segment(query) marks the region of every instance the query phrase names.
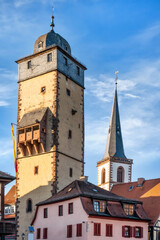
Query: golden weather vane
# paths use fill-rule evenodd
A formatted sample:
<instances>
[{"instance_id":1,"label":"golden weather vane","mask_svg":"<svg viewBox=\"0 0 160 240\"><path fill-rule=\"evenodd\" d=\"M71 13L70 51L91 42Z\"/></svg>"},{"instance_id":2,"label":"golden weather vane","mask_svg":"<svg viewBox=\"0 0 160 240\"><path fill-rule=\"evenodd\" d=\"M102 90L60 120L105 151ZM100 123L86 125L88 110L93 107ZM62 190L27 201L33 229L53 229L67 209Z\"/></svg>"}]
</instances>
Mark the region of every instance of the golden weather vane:
<instances>
[{"instance_id":1,"label":"golden weather vane","mask_svg":"<svg viewBox=\"0 0 160 240\"><path fill-rule=\"evenodd\" d=\"M115 82L116 87L117 85L118 75L119 71L116 71L115 74L116 75Z\"/></svg>"}]
</instances>

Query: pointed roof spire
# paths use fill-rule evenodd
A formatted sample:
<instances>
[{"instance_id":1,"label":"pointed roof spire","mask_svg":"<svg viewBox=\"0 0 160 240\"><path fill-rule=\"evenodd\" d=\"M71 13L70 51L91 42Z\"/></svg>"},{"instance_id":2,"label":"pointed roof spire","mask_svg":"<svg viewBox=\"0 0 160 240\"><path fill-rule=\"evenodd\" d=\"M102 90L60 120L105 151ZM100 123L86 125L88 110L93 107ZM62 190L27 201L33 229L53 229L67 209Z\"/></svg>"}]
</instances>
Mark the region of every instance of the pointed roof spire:
<instances>
[{"instance_id":1,"label":"pointed roof spire","mask_svg":"<svg viewBox=\"0 0 160 240\"><path fill-rule=\"evenodd\" d=\"M126 157L124 153L123 142L122 137L120 120L118 103L117 90L118 71L116 71L115 74L116 74L115 83L115 92L113 104L111 116L109 128L107 142L105 151L104 158L111 157L127 158Z\"/></svg>"},{"instance_id":2,"label":"pointed roof spire","mask_svg":"<svg viewBox=\"0 0 160 240\"><path fill-rule=\"evenodd\" d=\"M51 22L50 27L51 25L51 31L53 31L53 27L55 26L54 21L54 16L53 15L54 11L54 7L51 9L53 9L51 18Z\"/></svg>"}]
</instances>

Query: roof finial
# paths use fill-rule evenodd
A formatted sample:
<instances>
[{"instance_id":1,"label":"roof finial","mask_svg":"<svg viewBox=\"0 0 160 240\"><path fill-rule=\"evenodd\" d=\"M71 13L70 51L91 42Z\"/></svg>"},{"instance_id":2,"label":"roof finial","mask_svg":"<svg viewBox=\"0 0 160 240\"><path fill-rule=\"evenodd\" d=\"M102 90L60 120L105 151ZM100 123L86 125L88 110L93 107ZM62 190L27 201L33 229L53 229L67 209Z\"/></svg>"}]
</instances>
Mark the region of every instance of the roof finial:
<instances>
[{"instance_id":1,"label":"roof finial","mask_svg":"<svg viewBox=\"0 0 160 240\"><path fill-rule=\"evenodd\" d=\"M119 71L117 71L115 72L116 76L115 81L115 86L117 90L117 85L118 75Z\"/></svg>"},{"instance_id":2,"label":"roof finial","mask_svg":"<svg viewBox=\"0 0 160 240\"><path fill-rule=\"evenodd\" d=\"M54 11L54 7L52 7L52 11L51 22L50 27L51 25L51 29L53 32L53 27L55 26L54 23L54 16L53 15Z\"/></svg>"}]
</instances>

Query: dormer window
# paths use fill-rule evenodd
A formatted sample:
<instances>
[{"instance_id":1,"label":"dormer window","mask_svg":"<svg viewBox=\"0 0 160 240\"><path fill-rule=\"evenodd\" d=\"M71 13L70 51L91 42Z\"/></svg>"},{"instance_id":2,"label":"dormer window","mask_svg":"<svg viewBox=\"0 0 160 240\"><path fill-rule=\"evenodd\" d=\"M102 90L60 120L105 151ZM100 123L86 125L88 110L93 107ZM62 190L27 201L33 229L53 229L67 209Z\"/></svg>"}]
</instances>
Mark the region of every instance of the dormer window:
<instances>
[{"instance_id":1,"label":"dormer window","mask_svg":"<svg viewBox=\"0 0 160 240\"><path fill-rule=\"evenodd\" d=\"M38 48L43 48L43 42L41 40L38 44Z\"/></svg>"},{"instance_id":2,"label":"dormer window","mask_svg":"<svg viewBox=\"0 0 160 240\"><path fill-rule=\"evenodd\" d=\"M125 214L128 216L133 216L134 214L134 205L132 204L124 204L123 206Z\"/></svg>"},{"instance_id":3,"label":"dormer window","mask_svg":"<svg viewBox=\"0 0 160 240\"><path fill-rule=\"evenodd\" d=\"M97 212L105 212L106 208L106 202L104 201L96 200L95 199L93 203L94 205L94 210Z\"/></svg>"}]
</instances>

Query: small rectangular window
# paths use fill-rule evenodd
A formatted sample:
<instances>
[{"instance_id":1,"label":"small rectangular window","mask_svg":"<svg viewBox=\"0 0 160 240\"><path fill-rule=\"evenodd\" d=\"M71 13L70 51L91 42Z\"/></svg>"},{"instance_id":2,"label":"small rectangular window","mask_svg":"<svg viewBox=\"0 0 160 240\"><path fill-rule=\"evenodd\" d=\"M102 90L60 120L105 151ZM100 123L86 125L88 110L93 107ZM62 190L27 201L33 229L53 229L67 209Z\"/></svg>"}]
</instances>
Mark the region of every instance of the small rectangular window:
<instances>
[{"instance_id":1,"label":"small rectangular window","mask_svg":"<svg viewBox=\"0 0 160 240\"><path fill-rule=\"evenodd\" d=\"M70 95L70 90L68 89L66 89L66 93L69 97Z\"/></svg>"},{"instance_id":2,"label":"small rectangular window","mask_svg":"<svg viewBox=\"0 0 160 240\"><path fill-rule=\"evenodd\" d=\"M124 237L128 237L126 238L131 237L132 237L132 228L129 226L123 226L122 229L122 236Z\"/></svg>"},{"instance_id":3,"label":"small rectangular window","mask_svg":"<svg viewBox=\"0 0 160 240\"><path fill-rule=\"evenodd\" d=\"M73 169L71 167L69 170L69 176L72 177L73 173Z\"/></svg>"},{"instance_id":4,"label":"small rectangular window","mask_svg":"<svg viewBox=\"0 0 160 240\"><path fill-rule=\"evenodd\" d=\"M44 218L48 218L48 208L44 208Z\"/></svg>"},{"instance_id":5,"label":"small rectangular window","mask_svg":"<svg viewBox=\"0 0 160 240\"><path fill-rule=\"evenodd\" d=\"M136 227L138 226L134 227L134 237L137 238L143 238L143 227Z\"/></svg>"},{"instance_id":6,"label":"small rectangular window","mask_svg":"<svg viewBox=\"0 0 160 240\"><path fill-rule=\"evenodd\" d=\"M106 236L108 237L112 237L112 236L113 228L112 230L113 225L111 224L106 224Z\"/></svg>"},{"instance_id":7,"label":"small rectangular window","mask_svg":"<svg viewBox=\"0 0 160 240\"><path fill-rule=\"evenodd\" d=\"M61 216L63 216L63 205L60 205L59 207L59 211L58 215Z\"/></svg>"},{"instance_id":8,"label":"small rectangular window","mask_svg":"<svg viewBox=\"0 0 160 240\"><path fill-rule=\"evenodd\" d=\"M73 203L69 203L68 206L68 214L73 214Z\"/></svg>"},{"instance_id":9,"label":"small rectangular window","mask_svg":"<svg viewBox=\"0 0 160 240\"><path fill-rule=\"evenodd\" d=\"M41 88L41 93L45 93L46 91L46 87L44 86L42 87Z\"/></svg>"},{"instance_id":10,"label":"small rectangular window","mask_svg":"<svg viewBox=\"0 0 160 240\"><path fill-rule=\"evenodd\" d=\"M94 223L94 236L100 236L101 234L101 224L99 223Z\"/></svg>"},{"instance_id":11,"label":"small rectangular window","mask_svg":"<svg viewBox=\"0 0 160 240\"><path fill-rule=\"evenodd\" d=\"M80 69L77 65L77 75L80 75Z\"/></svg>"},{"instance_id":12,"label":"small rectangular window","mask_svg":"<svg viewBox=\"0 0 160 240\"><path fill-rule=\"evenodd\" d=\"M36 238L39 239L41 238L41 229L39 228L38 227L37 232L36 236L37 234Z\"/></svg>"},{"instance_id":13,"label":"small rectangular window","mask_svg":"<svg viewBox=\"0 0 160 240\"><path fill-rule=\"evenodd\" d=\"M28 61L27 64L27 68L30 69L31 67L31 61Z\"/></svg>"},{"instance_id":14,"label":"small rectangular window","mask_svg":"<svg viewBox=\"0 0 160 240\"><path fill-rule=\"evenodd\" d=\"M51 62L52 60L52 53L48 53L50 54L47 54L47 62Z\"/></svg>"},{"instance_id":15,"label":"small rectangular window","mask_svg":"<svg viewBox=\"0 0 160 240\"><path fill-rule=\"evenodd\" d=\"M72 238L72 225L67 225L67 238Z\"/></svg>"},{"instance_id":16,"label":"small rectangular window","mask_svg":"<svg viewBox=\"0 0 160 240\"><path fill-rule=\"evenodd\" d=\"M72 131L70 129L68 132L68 139L71 139L72 137Z\"/></svg>"},{"instance_id":17,"label":"small rectangular window","mask_svg":"<svg viewBox=\"0 0 160 240\"><path fill-rule=\"evenodd\" d=\"M35 175L38 174L38 166L35 166L34 169L34 173Z\"/></svg>"},{"instance_id":18,"label":"small rectangular window","mask_svg":"<svg viewBox=\"0 0 160 240\"><path fill-rule=\"evenodd\" d=\"M64 63L67 67L68 64L68 61L66 57L64 57Z\"/></svg>"},{"instance_id":19,"label":"small rectangular window","mask_svg":"<svg viewBox=\"0 0 160 240\"><path fill-rule=\"evenodd\" d=\"M43 228L43 239L47 239L48 237L48 228Z\"/></svg>"},{"instance_id":20,"label":"small rectangular window","mask_svg":"<svg viewBox=\"0 0 160 240\"><path fill-rule=\"evenodd\" d=\"M76 236L78 237L82 236L82 224L77 224L77 228L76 231L77 229L76 233L77 232Z\"/></svg>"}]
</instances>

